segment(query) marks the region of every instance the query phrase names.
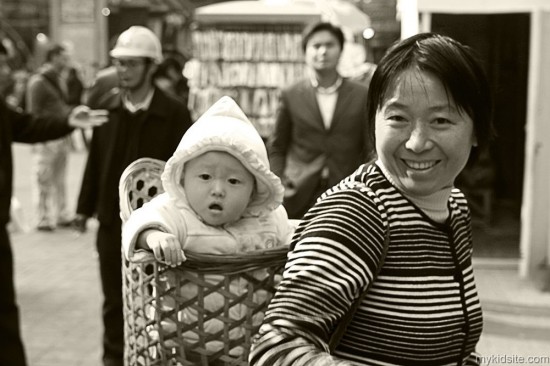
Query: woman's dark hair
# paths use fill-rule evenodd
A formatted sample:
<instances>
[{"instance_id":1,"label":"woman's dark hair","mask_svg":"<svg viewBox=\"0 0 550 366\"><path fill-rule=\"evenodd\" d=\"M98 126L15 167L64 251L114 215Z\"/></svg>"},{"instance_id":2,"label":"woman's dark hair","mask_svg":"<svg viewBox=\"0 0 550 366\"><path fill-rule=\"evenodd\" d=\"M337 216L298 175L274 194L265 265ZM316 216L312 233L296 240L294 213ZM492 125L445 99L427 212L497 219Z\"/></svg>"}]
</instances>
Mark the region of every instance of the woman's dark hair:
<instances>
[{"instance_id":1,"label":"woman's dark hair","mask_svg":"<svg viewBox=\"0 0 550 366\"><path fill-rule=\"evenodd\" d=\"M449 37L433 33L421 33L401 41L391 47L380 61L370 83L367 101L367 118L371 139L374 144L375 115L378 109L382 105L393 82L403 71L413 68L433 74L442 82L448 94L456 104L458 108L469 116L473 122L479 150L486 148L494 136L492 117L493 106L489 83L480 62L472 49Z\"/></svg>"},{"instance_id":2,"label":"woman's dark hair","mask_svg":"<svg viewBox=\"0 0 550 366\"><path fill-rule=\"evenodd\" d=\"M63 53L64 52L66 52L66 48L63 46L59 44L53 44L47 49L46 54L46 60L47 62L51 62L54 57Z\"/></svg>"},{"instance_id":3,"label":"woman's dark hair","mask_svg":"<svg viewBox=\"0 0 550 366\"><path fill-rule=\"evenodd\" d=\"M328 22L320 22L309 25L302 33L302 50L305 52L308 43L312 36L316 33L322 31L327 31L331 33L337 40L340 46L340 49L343 49L344 43L344 36L343 32L340 27L334 25Z\"/></svg>"},{"instance_id":4,"label":"woman's dark hair","mask_svg":"<svg viewBox=\"0 0 550 366\"><path fill-rule=\"evenodd\" d=\"M180 74L182 73L183 67L180 62L176 59L171 57L165 57L161 63L157 66L157 69L152 78L167 76L170 70L173 70Z\"/></svg>"}]
</instances>

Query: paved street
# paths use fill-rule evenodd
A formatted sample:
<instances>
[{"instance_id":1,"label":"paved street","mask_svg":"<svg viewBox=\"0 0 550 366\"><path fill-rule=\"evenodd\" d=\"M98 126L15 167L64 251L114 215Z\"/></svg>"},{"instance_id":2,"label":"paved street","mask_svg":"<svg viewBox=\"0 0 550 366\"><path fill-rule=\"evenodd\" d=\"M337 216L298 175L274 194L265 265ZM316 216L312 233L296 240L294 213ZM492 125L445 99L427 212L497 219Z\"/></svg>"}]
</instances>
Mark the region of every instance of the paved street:
<instances>
[{"instance_id":1,"label":"paved street","mask_svg":"<svg viewBox=\"0 0 550 366\"><path fill-rule=\"evenodd\" d=\"M12 233L12 241L15 257L17 294L22 318L22 329L28 360L30 366L92 366L100 365L100 349L102 326L100 321L101 313L101 294L94 239L93 229L80 236L69 230L58 230L53 233L43 233L32 230L27 233ZM29 145L14 144L15 162L15 195L21 204L26 222L32 227L35 219L33 214L31 180L32 169ZM74 209L85 161L85 153L73 153L70 158L69 166L70 176L68 180L69 204Z\"/></svg>"},{"instance_id":2,"label":"paved street","mask_svg":"<svg viewBox=\"0 0 550 366\"><path fill-rule=\"evenodd\" d=\"M12 233L16 270L16 283L22 319L22 330L30 366L100 366L100 352L101 334L100 311L101 294L94 243L94 228L80 237L69 230L59 230L53 233L40 233L33 231ZM478 349L485 357L483 365L550 365L550 293L540 293L532 284L519 280L513 263L499 263L496 267L492 261L478 260L476 264L476 277L485 312L485 330ZM14 148L15 160L15 195L21 203L23 214L31 226L33 220L30 151L28 146L15 144ZM70 161L70 177L69 182L70 204L74 207L85 159L85 153L72 153ZM532 356L546 357L531 360L527 363L527 358Z\"/></svg>"}]
</instances>

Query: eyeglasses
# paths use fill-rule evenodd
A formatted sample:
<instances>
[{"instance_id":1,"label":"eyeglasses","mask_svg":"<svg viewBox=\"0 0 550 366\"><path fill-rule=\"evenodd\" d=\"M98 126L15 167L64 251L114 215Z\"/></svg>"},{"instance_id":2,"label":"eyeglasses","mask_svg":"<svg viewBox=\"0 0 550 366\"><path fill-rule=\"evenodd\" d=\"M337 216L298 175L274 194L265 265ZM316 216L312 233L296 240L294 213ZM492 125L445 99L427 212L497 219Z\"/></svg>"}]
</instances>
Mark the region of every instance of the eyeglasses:
<instances>
[{"instance_id":1,"label":"eyeglasses","mask_svg":"<svg viewBox=\"0 0 550 366\"><path fill-rule=\"evenodd\" d=\"M124 67L127 68L132 69L136 68L145 64L145 61L140 59L114 59L113 58L112 63L115 67L120 68Z\"/></svg>"}]
</instances>

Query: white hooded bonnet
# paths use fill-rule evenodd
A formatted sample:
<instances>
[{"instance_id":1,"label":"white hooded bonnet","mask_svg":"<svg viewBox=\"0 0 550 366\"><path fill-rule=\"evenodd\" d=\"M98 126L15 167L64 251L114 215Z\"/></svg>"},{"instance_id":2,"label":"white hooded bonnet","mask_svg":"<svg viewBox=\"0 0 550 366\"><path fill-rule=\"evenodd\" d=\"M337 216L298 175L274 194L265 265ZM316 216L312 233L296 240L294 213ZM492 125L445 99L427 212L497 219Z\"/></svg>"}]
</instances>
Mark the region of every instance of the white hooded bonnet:
<instances>
[{"instance_id":1,"label":"white hooded bonnet","mask_svg":"<svg viewBox=\"0 0 550 366\"><path fill-rule=\"evenodd\" d=\"M254 175L256 183L255 189L248 206L244 212L244 216L259 216L267 213L278 207L282 202L284 189L279 178L271 172L265 144L255 128L234 100L229 97L224 96L209 108L185 133L172 157L167 162L162 177L163 186L165 190L176 205L180 202L189 205L181 182L184 172L184 166L186 162L204 153L214 151L227 152L237 159Z\"/></svg>"}]
</instances>

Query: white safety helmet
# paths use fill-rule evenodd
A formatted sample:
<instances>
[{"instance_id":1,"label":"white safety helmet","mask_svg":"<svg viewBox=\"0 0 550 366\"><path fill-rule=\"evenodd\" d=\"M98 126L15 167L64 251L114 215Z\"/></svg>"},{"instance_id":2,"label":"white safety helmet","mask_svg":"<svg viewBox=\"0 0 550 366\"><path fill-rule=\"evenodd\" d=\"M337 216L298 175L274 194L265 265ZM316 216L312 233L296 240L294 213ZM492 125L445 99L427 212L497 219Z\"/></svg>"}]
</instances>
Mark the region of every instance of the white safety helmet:
<instances>
[{"instance_id":1,"label":"white safety helmet","mask_svg":"<svg viewBox=\"0 0 550 366\"><path fill-rule=\"evenodd\" d=\"M162 51L161 44L157 36L148 28L141 26L132 26L123 32L122 32L118 38L114 48L110 52L111 57L115 58L128 57L144 57L152 59L154 62L159 63L162 61Z\"/></svg>"}]
</instances>

